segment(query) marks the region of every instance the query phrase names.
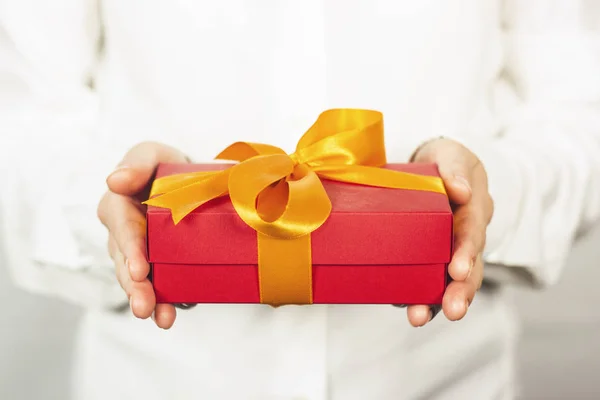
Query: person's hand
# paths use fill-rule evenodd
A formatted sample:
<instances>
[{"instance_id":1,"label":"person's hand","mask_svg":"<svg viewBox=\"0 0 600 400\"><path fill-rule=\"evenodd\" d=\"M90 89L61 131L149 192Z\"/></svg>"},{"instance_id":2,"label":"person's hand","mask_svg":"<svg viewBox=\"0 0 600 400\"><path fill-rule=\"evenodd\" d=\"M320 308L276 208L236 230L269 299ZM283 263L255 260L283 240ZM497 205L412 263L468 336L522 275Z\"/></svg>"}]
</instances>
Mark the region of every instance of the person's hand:
<instances>
[{"instance_id":1,"label":"person's hand","mask_svg":"<svg viewBox=\"0 0 600 400\"><path fill-rule=\"evenodd\" d=\"M449 274L452 279L443 297L442 308L445 315L451 321L461 320L465 315L476 293L481 287L483 276L483 266L482 255L486 239L486 230L493 213L493 202L488 192L487 174L478 157L461 144L449 139L442 138L429 141L417 150L412 158L412 162L437 163L453 209L454 219L454 236L455 244L453 257L448 267ZM439 313L439 307L431 307L423 305L412 305L407 308L408 319L413 326L423 326Z\"/></svg>"},{"instance_id":2,"label":"person's hand","mask_svg":"<svg viewBox=\"0 0 600 400\"><path fill-rule=\"evenodd\" d=\"M98 207L98 216L109 232L108 244L110 255L114 262L118 281L129 298L131 310L136 317L146 319L152 316L157 326L168 330L175 322L176 312L174 305L164 304L157 304L152 285L148 278L150 269L146 256L146 226L145 207L140 203L147 199L152 178L159 163L185 163L189 162L185 155L173 148L158 143L146 142L133 147L125 156L117 168L107 179L108 191L102 198Z\"/></svg>"}]
</instances>

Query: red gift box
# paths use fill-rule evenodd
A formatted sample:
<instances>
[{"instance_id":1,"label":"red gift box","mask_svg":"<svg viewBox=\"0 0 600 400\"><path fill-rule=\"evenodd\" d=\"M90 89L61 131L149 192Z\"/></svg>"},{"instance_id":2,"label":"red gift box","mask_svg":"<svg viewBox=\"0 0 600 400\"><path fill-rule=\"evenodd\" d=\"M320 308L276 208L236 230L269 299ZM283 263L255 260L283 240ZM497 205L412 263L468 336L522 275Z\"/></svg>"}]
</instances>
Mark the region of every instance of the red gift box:
<instances>
[{"instance_id":1,"label":"red gift box","mask_svg":"<svg viewBox=\"0 0 600 400\"><path fill-rule=\"evenodd\" d=\"M452 252L453 218L448 199L444 194L426 191L382 188L323 180L323 184L331 201L332 209L330 216L321 227L312 233L311 241L313 302L325 304L440 304L447 284L447 268ZM169 209L149 206L147 212L147 239L149 260L152 266L152 280L158 303L260 303L257 267L257 232L240 220L228 196L212 200L196 209L175 226ZM196 171L213 171L230 167L222 164L186 165L165 164L158 168L157 177ZM390 164L385 168L423 175L438 176L437 166L427 164Z\"/></svg>"}]
</instances>

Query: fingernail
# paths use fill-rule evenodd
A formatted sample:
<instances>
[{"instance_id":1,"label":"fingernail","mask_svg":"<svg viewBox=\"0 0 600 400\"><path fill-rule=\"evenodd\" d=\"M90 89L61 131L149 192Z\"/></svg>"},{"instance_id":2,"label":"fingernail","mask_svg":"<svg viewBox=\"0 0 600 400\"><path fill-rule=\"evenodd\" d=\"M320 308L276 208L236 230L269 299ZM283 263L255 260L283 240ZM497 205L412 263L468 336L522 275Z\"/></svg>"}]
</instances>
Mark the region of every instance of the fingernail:
<instances>
[{"instance_id":1,"label":"fingernail","mask_svg":"<svg viewBox=\"0 0 600 400\"><path fill-rule=\"evenodd\" d=\"M152 321L156 322L155 314L154 310L151 315L151 317Z\"/></svg>"},{"instance_id":2,"label":"fingernail","mask_svg":"<svg viewBox=\"0 0 600 400\"><path fill-rule=\"evenodd\" d=\"M460 175L455 175L454 178L457 182L470 192L471 192L471 187L467 179Z\"/></svg>"},{"instance_id":3,"label":"fingernail","mask_svg":"<svg viewBox=\"0 0 600 400\"><path fill-rule=\"evenodd\" d=\"M126 267L131 278L133 279L132 266L132 265L129 259L127 259L125 263Z\"/></svg>"},{"instance_id":4,"label":"fingernail","mask_svg":"<svg viewBox=\"0 0 600 400\"><path fill-rule=\"evenodd\" d=\"M112 171L108 176L107 179L109 179L114 175L118 173L122 172L129 169L131 167L124 165L120 166L119 166Z\"/></svg>"},{"instance_id":5,"label":"fingernail","mask_svg":"<svg viewBox=\"0 0 600 400\"><path fill-rule=\"evenodd\" d=\"M136 315L135 316L134 310L135 306L134 302L135 304L135 298L132 296L130 299L130 307L133 314L136 318L140 318Z\"/></svg>"}]
</instances>

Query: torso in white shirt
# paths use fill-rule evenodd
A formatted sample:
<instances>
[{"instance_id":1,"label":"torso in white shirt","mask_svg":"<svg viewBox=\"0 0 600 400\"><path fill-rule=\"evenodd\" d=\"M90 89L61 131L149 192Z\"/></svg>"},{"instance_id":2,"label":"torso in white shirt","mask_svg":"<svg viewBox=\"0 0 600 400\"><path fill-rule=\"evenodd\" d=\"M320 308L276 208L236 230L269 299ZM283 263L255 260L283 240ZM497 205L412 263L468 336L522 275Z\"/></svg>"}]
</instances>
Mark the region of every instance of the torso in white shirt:
<instances>
[{"instance_id":1,"label":"torso in white shirt","mask_svg":"<svg viewBox=\"0 0 600 400\"><path fill-rule=\"evenodd\" d=\"M425 139L480 129L482 135L490 134L485 117L490 88L500 66L500 15L495 1L466 0L446 1L353 0L261 1L102 1L102 17L106 35L103 59L96 86L100 94L103 139L111 142L118 154L140 140L157 140L175 145L200 162L210 160L227 145L237 140L270 143L292 151L297 140L322 110L335 107L363 107L384 112L388 159L405 162L412 150ZM151 321L136 321L129 315L92 313L84 321L79 370L83 377L75 382L87 399L308 399L312 400L491 399L510 394L512 320L504 305L488 292L480 294L464 321L449 324L441 313L429 327L418 329L409 327L404 310L388 306L324 306L271 308L266 306L202 305L181 313L172 331L159 331Z\"/></svg>"}]
</instances>

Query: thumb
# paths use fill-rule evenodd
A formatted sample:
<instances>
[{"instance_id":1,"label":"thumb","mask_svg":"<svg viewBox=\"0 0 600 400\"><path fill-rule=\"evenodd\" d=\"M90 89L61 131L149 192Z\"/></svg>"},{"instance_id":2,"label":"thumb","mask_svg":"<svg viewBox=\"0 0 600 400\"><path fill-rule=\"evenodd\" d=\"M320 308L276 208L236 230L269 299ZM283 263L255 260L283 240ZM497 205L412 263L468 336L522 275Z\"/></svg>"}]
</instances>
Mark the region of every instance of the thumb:
<instances>
[{"instance_id":1,"label":"thumb","mask_svg":"<svg viewBox=\"0 0 600 400\"><path fill-rule=\"evenodd\" d=\"M471 199L472 193L472 173L473 167L477 162L477 158L465 147L459 143L449 139L442 138L428 142L417 150L412 160L416 162L437 164L440 175L443 181L451 201L457 204L465 204Z\"/></svg>"},{"instance_id":2,"label":"thumb","mask_svg":"<svg viewBox=\"0 0 600 400\"><path fill-rule=\"evenodd\" d=\"M158 165L162 163L188 163L189 159L180 151L172 147L163 144L152 142L145 142L135 146L129 150L119 165L107 178L107 183L109 190L117 194L128 196L132 196L141 192L150 182L155 172Z\"/></svg>"}]
</instances>

